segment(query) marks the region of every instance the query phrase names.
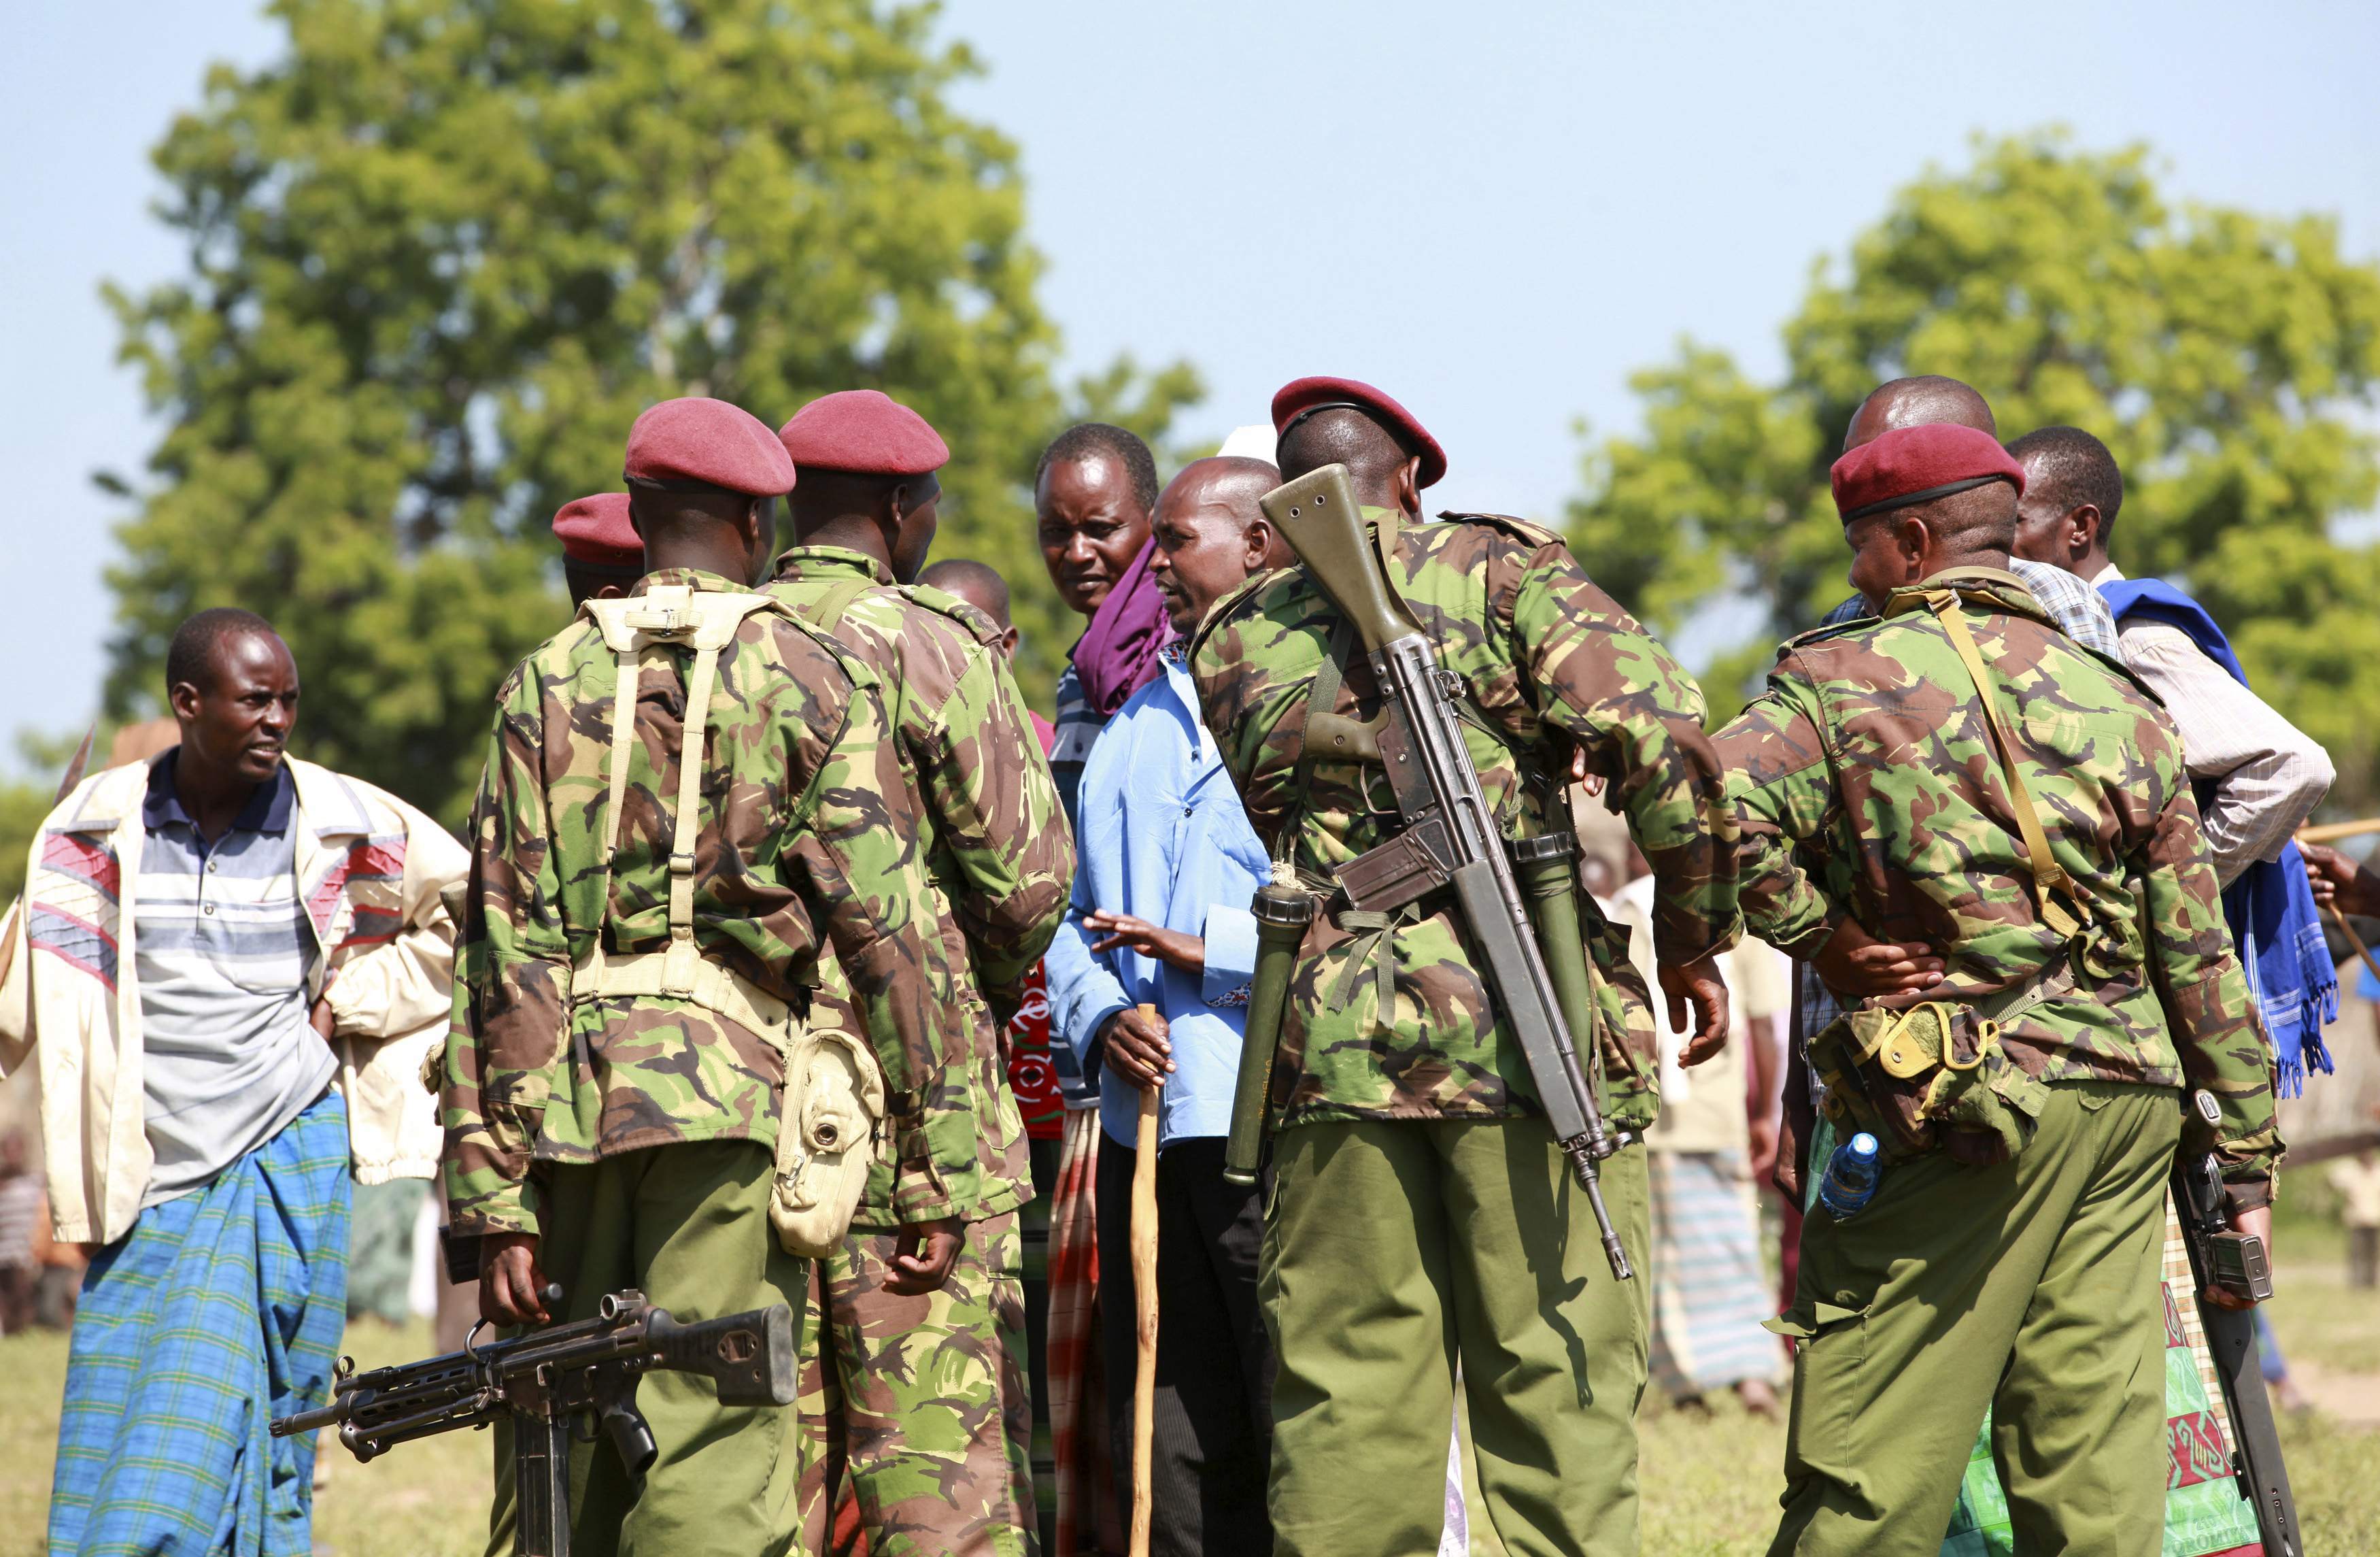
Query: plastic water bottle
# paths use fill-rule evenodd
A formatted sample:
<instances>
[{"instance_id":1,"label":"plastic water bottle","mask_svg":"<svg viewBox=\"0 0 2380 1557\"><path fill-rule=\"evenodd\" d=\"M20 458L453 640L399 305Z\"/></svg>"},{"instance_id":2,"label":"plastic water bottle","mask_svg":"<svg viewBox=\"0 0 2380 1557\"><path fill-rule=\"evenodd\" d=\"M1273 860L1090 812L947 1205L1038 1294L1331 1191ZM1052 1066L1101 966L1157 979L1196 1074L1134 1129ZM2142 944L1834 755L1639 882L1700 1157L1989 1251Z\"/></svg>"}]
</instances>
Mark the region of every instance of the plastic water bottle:
<instances>
[{"instance_id":1,"label":"plastic water bottle","mask_svg":"<svg viewBox=\"0 0 2380 1557\"><path fill-rule=\"evenodd\" d=\"M1840 1145L1831 1156L1816 1194L1820 1204L1838 1221L1847 1220L1865 1206L1876 1193L1881 1175L1879 1142L1873 1135L1863 1130Z\"/></svg>"}]
</instances>

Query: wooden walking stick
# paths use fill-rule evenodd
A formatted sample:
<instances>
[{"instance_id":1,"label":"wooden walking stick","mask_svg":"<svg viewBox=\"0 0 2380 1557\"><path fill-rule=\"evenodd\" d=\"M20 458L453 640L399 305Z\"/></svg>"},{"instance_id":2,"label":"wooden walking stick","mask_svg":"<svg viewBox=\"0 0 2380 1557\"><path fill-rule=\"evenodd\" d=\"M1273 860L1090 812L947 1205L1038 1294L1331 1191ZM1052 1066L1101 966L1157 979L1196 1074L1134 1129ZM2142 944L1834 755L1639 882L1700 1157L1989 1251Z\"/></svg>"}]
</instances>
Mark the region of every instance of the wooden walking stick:
<instances>
[{"instance_id":1,"label":"wooden walking stick","mask_svg":"<svg viewBox=\"0 0 2380 1557\"><path fill-rule=\"evenodd\" d=\"M1158 1223L1156 1187L1159 1118L1162 1089L1161 1080L1140 1092L1131 1210L1130 1248L1136 1312L1136 1362L1134 1403L1132 1482L1133 1499L1129 1542L1130 1557L1148 1557L1151 1535L1154 1397L1159 1322L1157 1288ZM1158 1019L1155 1006L1143 1004L1137 1009L1144 1019Z\"/></svg>"}]
</instances>

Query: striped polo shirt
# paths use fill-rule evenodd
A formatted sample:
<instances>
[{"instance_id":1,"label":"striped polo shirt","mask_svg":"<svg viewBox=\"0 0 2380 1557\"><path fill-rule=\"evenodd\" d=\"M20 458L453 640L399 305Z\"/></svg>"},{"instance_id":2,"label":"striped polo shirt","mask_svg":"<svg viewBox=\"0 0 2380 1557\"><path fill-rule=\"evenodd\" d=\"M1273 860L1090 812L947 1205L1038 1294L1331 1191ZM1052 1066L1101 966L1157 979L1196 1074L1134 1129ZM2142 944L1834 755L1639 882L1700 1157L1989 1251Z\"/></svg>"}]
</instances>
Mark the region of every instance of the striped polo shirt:
<instances>
[{"instance_id":1,"label":"striped polo shirt","mask_svg":"<svg viewBox=\"0 0 2380 1557\"><path fill-rule=\"evenodd\" d=\"M286 765L257 790L222 835L209 845L182 808L174 786L178 749L153 763L143 808L144 841L133 891L147 1134L155 1160L143 1210L203 1187L240 1157L264 1144L322 1094L335 1071L335 1057L310 1026L305 975L316 945L297 882L295 788Z\"/></svg>"}]
</instances>

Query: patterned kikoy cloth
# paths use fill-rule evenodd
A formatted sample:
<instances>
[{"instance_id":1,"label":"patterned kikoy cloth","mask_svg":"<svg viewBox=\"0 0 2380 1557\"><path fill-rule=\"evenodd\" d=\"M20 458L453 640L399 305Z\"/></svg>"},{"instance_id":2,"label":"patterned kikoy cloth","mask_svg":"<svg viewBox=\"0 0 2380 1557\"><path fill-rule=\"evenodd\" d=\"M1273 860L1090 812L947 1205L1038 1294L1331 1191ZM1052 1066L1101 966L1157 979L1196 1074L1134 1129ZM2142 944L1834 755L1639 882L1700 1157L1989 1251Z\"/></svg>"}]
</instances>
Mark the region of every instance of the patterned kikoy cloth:
<instances>
[{"instance_id":1,"label":"patterned kikoy cloth","mask_svg":"<svg viewBox=\"0 0 2380 1557\"><path fill-rule=\"evenodd\" d=\"M1769 1292L1760 1256L1758 1222L1742 1152L1682 1152L1656 1150L1648 1160L1654 1240L1651 1370L1656 1385L1675 1400L1754 1379L1775 1381L1780 1368L1775 1339L1760 1326L1770 1317Z\"/></svg>"},{"instance_id":2,"label":"patterned kikoy cloth","mask_svg":"<svg viewBox=\"0 0 2380 1557\"><path fill-rule=\"evenodd\" d=\"M314 1436L272 1439L269 1419L323 1405L344 1323L350 1195L348 1133L345 1100L332 1090L200 1189L141 1211L129 1235L100 1254L88 1270L72 1337L50 1513L49 1552L226 1553L233 1557L301 1557L310 1551Z\"/></svg>"},{"instance_id":3,"label":"patterned kikoy cloth","mask_svg":"<svg viewBox=\"0 0 2380 1557\"><path fill-rule=\"evenodd\" d=\"M1047 1378L1057 1478L1056 1557L1085 1557L1123 1550L1124 1541L1108 1443L1100 1357L1095 1179L1101 1130L1097 1108L1069 1108L1057 1187L1052 1201L1050 1255Z\"/></svg>"},{"instance_id":4,"label":"patterned kikoy cloth","mask_svg":"<svg viewBox=\"0 0 2380 1557\"><path fill-rule=\"evenodd\" d=\"M2195 1300L2194 1283L2179 1220L2168 1198L2162 1268L2166 1341L2168 1488L2162 1557L2258 1557L2263 1551L2252 1510L2239 1494L2230 1466L2230 1432ZM2007 1557L2015 1551L2007 1501L1992 1457L1988 1413L1968 1466L1942 1557Z\"/></svg>"},{"instance_id":5,"label":"patterned kikoy cloth","mask_svg":"<svg viewBox=\"0 0 2380 1557\"><path fill-rule=\"evenodd\" d=\"M1029 1139L1056 1141L1062 1138L1064 1108L1058 1075L1051 1061L1050 1014L1044 966L1037 962L1025 981L1023 1001L1005 1030L1007 1076Z\"/></svg>"}]
</instances>

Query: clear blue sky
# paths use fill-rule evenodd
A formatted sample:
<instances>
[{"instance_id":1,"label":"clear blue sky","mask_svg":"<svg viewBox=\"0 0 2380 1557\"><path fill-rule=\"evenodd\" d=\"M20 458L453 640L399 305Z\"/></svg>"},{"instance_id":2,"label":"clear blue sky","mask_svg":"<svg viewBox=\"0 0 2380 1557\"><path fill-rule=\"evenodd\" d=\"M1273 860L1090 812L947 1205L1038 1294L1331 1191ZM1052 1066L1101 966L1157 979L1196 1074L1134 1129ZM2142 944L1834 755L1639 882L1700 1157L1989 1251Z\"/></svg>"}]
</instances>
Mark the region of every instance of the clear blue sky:
<instances>
[{"instance_id":1,"label":"clear blue sky","mask_svg":"<svg viewBox=\"0 0 2380 1557\"><path fill-rule=\"evenodd\" d=\"M1044 298L1080 368L1128 348L1148 362L1185 355L1206 372L1211 395L1193 424L1216 432L1261 418L1272 389L1304 371L1347 372L1383 383L1432 425L1453 459L1442 495L1457 505L1550 515L1576 484L1575 417L1609 431L1633 422L1625 378L1690 332L1769 374L1781 360L1775 335L1819 254L1836 251L1928 162L1957 164L1971 136L2066 123L2087 146L2151 142L2171 195L2275 212L2334 212L2351 254L2380 254L2380 6L2010 3L1962 13L1882 6L1344 3L1062 6L1023 0L956 0L944 19L990 67L960 101L1017 139L1027 168L1033 236L1050 261ZM144 154L177 108L195 103L207 61L260 62L279 43L249 0L21 6L12 18L13 91L0 96L1 451L18 498L0 541L22 675L0 712L0 728L78 729L94 707L110 607L101 578L121 508L87 480L101 467L134 472L153 437L96 290L103 276L140 284L171 274L180 255L145 212L157 189ZM1293 176L1289 152L1319 147L1335 153L1327 181Z\"/></svg>"}]
</instances>

